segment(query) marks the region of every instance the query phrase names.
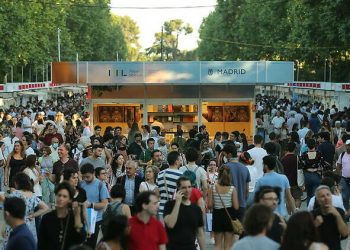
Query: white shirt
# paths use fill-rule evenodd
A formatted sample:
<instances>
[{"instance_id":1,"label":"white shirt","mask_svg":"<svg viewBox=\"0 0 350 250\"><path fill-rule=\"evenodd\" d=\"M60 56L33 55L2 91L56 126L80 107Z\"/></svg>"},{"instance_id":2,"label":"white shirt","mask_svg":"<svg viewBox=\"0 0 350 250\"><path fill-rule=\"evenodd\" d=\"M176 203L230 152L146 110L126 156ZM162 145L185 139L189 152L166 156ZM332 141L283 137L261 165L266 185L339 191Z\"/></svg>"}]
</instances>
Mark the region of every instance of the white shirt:
<instances>
[{"instance_id":1,"label":"white shirt","mask_svg":"<svg viewBox=\"0 0 350 250\"><path fill-rule=\"evenodd\" d=\"M288 118L287 122L288 130L291 131L292 131L292 129L294 124L297 123L297 119L296 121L295 117L292 117Z\"/></svg>"},{"instance_id":2,"label":"white shirt","mask_svg":"<svg viewBox=\"0 0 350 250\"><path fill-rule=\"evenodd\" d=\"M308 133L310 129L306 127L305 127L301 129L299 129L297 133L298 133L300 139L305 139L306 134Z\"/></svg>"},{"instance_id":3,"label":"white shirt","mask_svg":"<svg viewBox=\"0 0 350 250\"><path fill-rule=\"evenodd\" d=\"M279 117L275 116L272 120L271 122L275 129L276 128L281 128L283 123L285 122L285 119L283 117Z\"/></svg>"},{"instance_id":4,"label":"white shirt","mask_svg":"<svg viewBox=\"0 0 350 250\"><path fill-rule=\"evenodd\" d=\"M263 157L267 155L267 153L265 149L259 147L255 147L247 151L250 155L254 161L254 163L255 164L251 165L257 169L257 179L260 179L263 175L264 174L263 169Z\"/></svg>"},{"instance_id":5,"label":"white shirt","mask_svg":"<svg viewBox=\"0 0 350 250\"><path fill-rule=\"evenodd\" d=\"M39 174L36 169L25 168L23 172L27 175L28 175L30 179L34 182L39 178L38 175ZM33 190L36 196L42 196L42 189L39 181L34 185Z\"/></svg>"},{"instance_id":6,"label":"white shirt","mask_svg":"<svg viewBox=\"0 0 350 250\"><path fill-rule=\"evenodd\" d=\"M14 147L14 143L20 140L16 137L14 137L13 136L12 141L10 137L5 137L3 140L3 141L5 145L4 156L6 159L8 155L13 151Z\"/></svg>"},{"instance_id":7,"label":"white shirt","mask_svg":"<svg viewBox=\"0 0 350 250\"><path fill-rule=\"evenodd\" d=\"M300 113L296 113L298 114L295 114L295 119L296 119L298 124L298 128L302 127L301 126L301 122L300 124L301 120L305 117Z\"/></svg>"},{"instance_id":8,"label":"white shirt","mask_svg":"<svg viewBox=\"0 0 350 250\"><path fill-rule=\"evenodd\" d=\"M256 167L255 167L251 165L246 165L246 166L248 169L250 174L251 180L249 183L249 191L250 193L254 192L256 181L257 183L258 177L258 173Z\"/></svg>"},{"instance_id":9,"label":"white shirt","mask_svg":"<svg viewBox=\"0 0 350 250\"><path fill-rule=\"evenodd\" d=\"M28 147L25 152L26 156L32 155L36 155L34 151L31 147Z\"/></svg>"},{"instance_id":10,"label":"white shirt","mask_svg":"<svg viewBox=\"0 0 350 250\"><path fill-rule=\"evenodd\" d=\"M345 210L345 208L343 204L342 196L340 195L341 196L333 195L332 193L332 205L335 207L337 207L343 210L344 212ZM312 211L314 207L315 201L315 196L314 196L310 199L309 203L308 208L309 211Z\"/></svg>"},{"instance_id":11,"label":"white shirt","mask_svg":"<svg viewBox=\"0 0 350 250\"><path fill-rule=\"evenodd\" d=\"M23 131L28 131L26 132L32 133L32 122L30 118L29 120L29 118L25 116L23 119L22 123Z\"/></svg>"}]
</instances>

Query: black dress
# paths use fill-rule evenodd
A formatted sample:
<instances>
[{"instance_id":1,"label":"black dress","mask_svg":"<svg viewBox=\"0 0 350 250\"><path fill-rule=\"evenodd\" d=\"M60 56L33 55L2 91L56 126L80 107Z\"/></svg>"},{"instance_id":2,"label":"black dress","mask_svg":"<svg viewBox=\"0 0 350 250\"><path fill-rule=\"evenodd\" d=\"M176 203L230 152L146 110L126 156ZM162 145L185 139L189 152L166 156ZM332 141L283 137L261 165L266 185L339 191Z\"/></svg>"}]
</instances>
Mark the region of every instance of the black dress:
<instances>
[{"instance_id":1,"label":"black dress","mask_svg":"<svg viewBox=\"0 0 350 250\"><path fill-rule=\"evenodd\" d=\"M11 188L15 188L15 184L14 177L17 176L15 175L21 171L21 170L25 165L25 159L19 160L16 159L12 156L9 163L10 170L9 179L9 187Z\"/></svg>"}]
</instances>

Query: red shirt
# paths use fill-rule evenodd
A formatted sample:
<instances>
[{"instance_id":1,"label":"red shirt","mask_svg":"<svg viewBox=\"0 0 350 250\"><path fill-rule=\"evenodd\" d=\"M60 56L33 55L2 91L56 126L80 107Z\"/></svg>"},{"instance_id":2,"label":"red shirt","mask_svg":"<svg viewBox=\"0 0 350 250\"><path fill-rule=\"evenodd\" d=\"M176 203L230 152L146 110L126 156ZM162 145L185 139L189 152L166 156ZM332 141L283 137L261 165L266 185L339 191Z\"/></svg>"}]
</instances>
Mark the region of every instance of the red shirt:
<instances>
[{"instance_id":1,"label":"red shirt","mask_svg":"<svg viewBox=\"0 0 350 250\"><path fill-rule=\"evenodd\" d=\"M196 188L192 188L190 199L191 203L197 204L198 200L202 197L202 194L200 190Z\"/></svg>"},{"instance_id":2,"label":"red shirt","mask_svg":"<svg viewBox=\"0 0 350 250\"><path fill-rule=\"evenodd\" d=\"M156 219L152 216L146 224L142 221L136 215L129 219L130 228L129 241L129 250L159 250L159 246L168 242L167 235L165 229L161 223Z\"/></svg>"}]
</instances>

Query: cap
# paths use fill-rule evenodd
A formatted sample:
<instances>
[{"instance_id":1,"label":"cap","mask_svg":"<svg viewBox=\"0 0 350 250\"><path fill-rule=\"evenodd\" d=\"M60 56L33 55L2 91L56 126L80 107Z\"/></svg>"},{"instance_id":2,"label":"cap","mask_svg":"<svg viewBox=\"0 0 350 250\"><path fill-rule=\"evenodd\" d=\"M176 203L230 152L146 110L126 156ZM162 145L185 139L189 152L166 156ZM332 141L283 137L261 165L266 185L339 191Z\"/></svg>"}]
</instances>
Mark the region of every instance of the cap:
<instances>
[{"instance_id":1,"label":"cap","mask_svg":"<svg viewBox=\"0 0 350 250\"><path fill-rule=\"evenodd\" d=\"M346 140L345 144L348 145L350 145L350 139Z\"/></svg>"}]
</instances>

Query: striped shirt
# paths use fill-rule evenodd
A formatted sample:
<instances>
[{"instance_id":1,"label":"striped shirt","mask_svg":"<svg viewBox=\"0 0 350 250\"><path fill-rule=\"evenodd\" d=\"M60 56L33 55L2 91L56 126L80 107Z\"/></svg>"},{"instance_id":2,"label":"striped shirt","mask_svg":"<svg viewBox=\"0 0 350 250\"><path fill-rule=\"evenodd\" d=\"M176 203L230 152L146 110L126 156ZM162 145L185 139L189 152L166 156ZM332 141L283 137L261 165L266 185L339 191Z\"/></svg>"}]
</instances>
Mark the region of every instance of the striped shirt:
<instances>
[{"instance_id":1,"label":"striped shirt","mask_svg":"<svg viewBox=\"0 0 350 250\"><path fill-rule=\"evenodd\" d=\"M162 215L163 213L164 208L165 204L168 200L172 200L177 188L176 182L182 174L182 172L178 170L168 168L158 173L156 183L159 189L160 195L160 199L159 214ZM164 180L165 178L167 188L166 189L165 184Z\"/></svg>"},{"instance_id":2,"label":"striped shirt","mask_svg":"<svg viewBox=\"0 0 350 250\"><path fill-rule=\"evenodd\" d=\"M227 208L232 207L232 193L234 189L234 186L230 186L230 189L224 194L219 193L223 202L226 207ZM213 188L213 195L214 205L214 209L220 209L224 208L221 201L219 196L216 190L216 188Z\"/></svg>"}]
</instances>

